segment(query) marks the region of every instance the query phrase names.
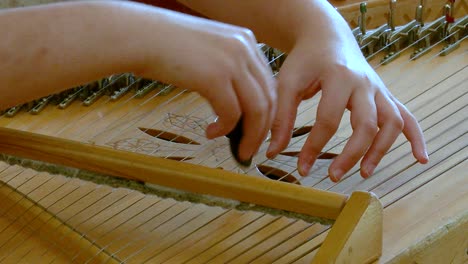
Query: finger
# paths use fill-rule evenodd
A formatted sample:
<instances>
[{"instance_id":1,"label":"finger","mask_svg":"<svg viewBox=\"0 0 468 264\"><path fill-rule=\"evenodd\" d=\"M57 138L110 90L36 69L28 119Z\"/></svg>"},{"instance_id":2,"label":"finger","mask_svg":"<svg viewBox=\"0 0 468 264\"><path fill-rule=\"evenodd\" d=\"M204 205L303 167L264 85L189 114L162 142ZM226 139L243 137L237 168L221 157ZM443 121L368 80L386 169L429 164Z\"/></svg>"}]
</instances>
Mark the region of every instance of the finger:
<instances>
[{"instance_id":1,"label":"finger","mask_svg":"<svg viewBox=\"0 0 468 264\"><path fill-rule=\"evenodd\" d=\"M209 124L206 131L206 135L208 139L216 138L227 134L234 129L235 126L241 116L241 107L236 94L230 82L226 82L223 86L228 88L223 90L223 92L217 93L212 93L200 94L204 97L209 101L214 111L218 117L215 122Z\"/></svg>"},{"instance_id":2,"label":"finger","mask_svg":"<svg viewBox=\"0 0 468 264\"><path fill-rule=\"evenodd\" d=\"M269 120L271 120L273 114L271 110L271 106L268 101L262 88L250 72L241 78L234 79L234 86L242 109L243 121L243 136L240 142L239 151L239 158L243 161L249 160L258 150L269 130Z\"/></svg>"},{"instance_id":3,"label":"finger","mask_svg":"<svg viewBox=\"0 0 468 264\"><path fill-rule=\"evenodd\" d=\"M279 90L278 98L277 109L271 130L272 131L271 140L270 144L267 151L267 157L271 159L275 157L279 153L286 148L290 141L297 113L297 108L299 104L300 100L297 100L291 92L293 91L286 89Z\"/></svg>"},{"instance_id":4,"label":"finger","mask_svg":"<svg viewBox=\"0 0 468 264\"><path fill-rule=\"evenodd\" d=\"M299 173L303 176L307 175L310 169L323 148L336 131L339 125L350 95L345 92L349 89L342 89L341 84L336 82L336 80L329 79L329 84L323 83L322 96L318 106L316 121L312 128L310 133L299 155L298 166Z\"/></svg>"},{"instance_id":5,"label":"finger","mask_svg":"<svg viewBox=\"0 0 468 264\"><path fill-rule=\"evenodd\" d=\"M253 76L255 80L260 86L263 92L263 98L268 104L268 108L270 109L270 113L267 117L267 126L271 127L274 119L274 115L276 111L277 107L277 84L270 67L266 64L260 63L257 61L253 61L248 67Z\"/></svg>"},{"instance_id":6,"label":"finger","mask_svg":"<svg viewBox=\"0 0 468 264\"><path fill-rule=\"evenodd\" d=\"M351 104L352 108L351 115L351 123L353 130L352 134L345 146L341 154L336 157L329 168L329 175L331 180L335 182L339 181L345 173L351 169L361 158L366 152L375 138L378 129L377 124L377 114L374 96L371 94L363 93L355 93L351 98Z\"/></svg>"},{"instance_id":7,"label":"finger","mask_svg":"<svg viewBox=\"0 0 468 264\"><path fill-rule=\"evenodd\" d=\"M429 161L425 142L423 133L416 119L409 111L406 107L393 97L393 102L395 103L399 110L403 119L404 123L403 133L410 143L412 149L413 155L420 163L425 164Z\"/></svg>"},{"instance_id":8,"label":"finger","mask_svg":"<svg viewBox=\"0 0 468 264\"><path fill-rule=\"evenodd\" d=\"M277 109L271 132L272 132L271 142L267 151L267 157L271 159L286 148L290 141L296 118L298 106L305 95L304 96L305 91L308 91L308 96L310 97L316 94L320 89L318 82L313 83L311 80L315 80L314 76L311 76L310 72L304 70L303 64L299 64L303 61L294 53L290 54L282 67L278 77L278 90Z\"/></svg>"},{"instance_id":9,"label":"finger","mask_svg":"<svg viewBox=\"0 0 468 264\"><path fill-rule=\"evenodd\" d=\"M377 94L376 99L378 124L380 129L377 134L371 146L365 155L361 163L361 173L362 177L367 178L373 174L374 170L395 141L403 129L404 123L399 110L392 100L386 96L381 94Z\"/></svg>"}]
</instances>

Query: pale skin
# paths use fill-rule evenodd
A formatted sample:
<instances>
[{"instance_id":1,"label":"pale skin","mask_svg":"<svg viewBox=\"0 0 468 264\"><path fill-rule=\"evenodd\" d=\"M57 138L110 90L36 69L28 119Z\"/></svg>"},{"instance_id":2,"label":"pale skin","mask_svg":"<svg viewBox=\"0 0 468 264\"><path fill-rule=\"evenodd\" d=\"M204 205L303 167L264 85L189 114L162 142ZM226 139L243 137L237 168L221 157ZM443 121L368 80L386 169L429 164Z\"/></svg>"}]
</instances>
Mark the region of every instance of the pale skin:
<instances>
[{"instance_id":1,"label":"pale skin","mask_svg":"<svg viewBox=\"0 0 468 264\"><path fill-rule=\"evenodd\" d=\"M322 91L315 124L302 149L298 163L299 174L306 175L325 145L336 131L345 109L350 110L353 133L342 152L329 167L330 180L339 181L360 159L361 175L367 179L401 132L410 141L414 157L422 164L428 161L423 135L415 118L389 91L362 55L346 23L326 0L287 0L281 1L255 0L246 1L186 0L180 2L209 17L224 23L192 17L161 9L127 2L76 2L0 12L0 24L10 29L0 44L0 86L1 92L0 107L4 108L115 73L127 72L177 85L198 92L208 100L219 119L207 128L207 138L213 138L225 135L234 128L242 114L244 122L244 136L241 141L239 154L241 159L247 159L256 153L271 128L272 138L267 154L270 159L286 148L290 139L299 103ZM289 53L276 82L263 56L256 47L257 40Z\"/></svg>"}]
</instances>

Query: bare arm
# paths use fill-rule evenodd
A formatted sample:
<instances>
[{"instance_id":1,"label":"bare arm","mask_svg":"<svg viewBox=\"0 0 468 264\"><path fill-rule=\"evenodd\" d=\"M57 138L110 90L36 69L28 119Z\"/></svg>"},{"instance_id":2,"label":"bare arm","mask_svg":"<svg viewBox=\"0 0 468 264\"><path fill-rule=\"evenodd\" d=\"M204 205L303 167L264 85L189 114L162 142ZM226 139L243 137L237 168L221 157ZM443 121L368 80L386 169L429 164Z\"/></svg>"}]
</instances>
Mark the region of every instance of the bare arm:
<instances>
[{"instance_id":1,"label":"bare arm","mask_svg":"<svg viewBox=\"0 0 468 264\"><path fill-rule=\"evenodd\" d=\"M139 70L143 67L142 54L138 54L138 43L123 32L139 32L135 27L139 19L137 7L133 10L116 2L87 2L79 3L56 4L27 8L9 9L0 11L0 24L4 28L8 29L0 42L0 83L1 95L0 108L4 108L42 96L115 73Z\"/></svg>"},{"instance_id":2,"label":"bare arm","mask_svg":"<svg viewBox=\"0 0 468 264\"><path fill-rule=\"evenodd\" d=\"M7 30L0 43L0 108L3 109L68 88L117 73L132 72L140 76L169 83L198 92L208 100L219 119L207 128L207 137L212 138L226 135L235 127L242 113L247 127L244 132L246 136L241 142L239 155L244 161L255 154L272 124L276 101L276 86L270 70L257 48L255 39L249 31L243 28L149 6L125 1L80 1L26 8L11 9L0 11L0 25Z\"/></svg>"},{"instance_id":3,"label":"bare arm","mask_svg":"<svg viewBox=\"0 0 468 264\"><path fill-rule=\"evenodd\" d=\"M218 0L179 0L177 1L213 19L242 26L251 29L255 34L259 41L263 42L287 52L291 51L297 41L306 34L314 33L311 37L323 35L326 31L336 33L337 35L344 34L349 37L348 27L346 23L343 19L326 0L279 0L275 1L261 0L242 1L230 0L216 1Z\"/></svg>"}]
</instances>

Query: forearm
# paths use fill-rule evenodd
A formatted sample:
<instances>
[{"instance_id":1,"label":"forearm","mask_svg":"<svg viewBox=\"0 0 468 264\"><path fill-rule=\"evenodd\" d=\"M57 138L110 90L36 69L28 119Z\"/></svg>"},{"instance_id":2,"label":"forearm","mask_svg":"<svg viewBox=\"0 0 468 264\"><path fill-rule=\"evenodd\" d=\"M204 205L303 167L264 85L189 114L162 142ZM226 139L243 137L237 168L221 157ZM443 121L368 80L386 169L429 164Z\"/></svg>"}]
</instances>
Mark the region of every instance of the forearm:
<instances>
[{"instance_id":1,"label":"forearm","mask_svg":"<svg viewBox=\"0 0 468 264\"><path fill-rule=\"evenodd\" d=\"M295 44L297 40L307 36L303 35L313 33L313 38L324 34L332 34L339 38L344 34L343 38L350 38L350 33L347 25L341 17L326 0L280 0L276 1L260 0L241 1L233 0L226 0L222 1L212 0L178 0L178 1L203 14L213 19L246 27L252 30L260 41L289 52Z\"/></svg>"},{"instance_id":2,"label":"forearm","mask_svg":"<svg viewBox=\"0 0 468 264\"><path fill-rule=\"evenodd\" d=\"M8 9L0 12L0 25L6 30L0 42L0 108L2 109L91 81L116 73L138 71L144 66L144 55L142 51L142 43L138 43L139 35L147 34L142 26L145 22L141 13L146 12L144 6L123 2L103 1L101 2L80 2L48 5L29 8Z\"/></svg>"}]
</instances>

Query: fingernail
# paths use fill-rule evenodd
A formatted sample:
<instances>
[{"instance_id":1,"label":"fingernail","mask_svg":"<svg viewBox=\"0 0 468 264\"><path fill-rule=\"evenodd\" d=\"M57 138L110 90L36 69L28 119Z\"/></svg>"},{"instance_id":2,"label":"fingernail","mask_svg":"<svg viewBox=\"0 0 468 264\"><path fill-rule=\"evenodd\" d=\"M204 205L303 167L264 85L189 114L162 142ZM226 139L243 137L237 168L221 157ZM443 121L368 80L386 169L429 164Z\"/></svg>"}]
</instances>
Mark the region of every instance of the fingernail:
<instances>
[{"instance_id":1,"label":"fingernail","mask_svg":"<svg viewBox=\"0 0 468 264\"><path fill-rule=\"evenodd\" d=\"M430 160L429 159L428 155L426 151L425 150L423 154L424 160L421 162L425 164L426 163Z\"/></svg>"},{"instance_id":2,"label":"fingernail","mask_svg":"<svg viewBox=\"0 0 468 264\"><path fill-rule=\"evenodd\" d=\"M240 158L237 160L239 164L246 167L250 167L251 164L253 159L253 156L249 157L251 158L245 159L240 159Z\"/></svg>"},{"instance_id":3,"label":"fingernail","mask_svg":"<svg viewBox=\"0 0 468 264\"><path fill-rule=\"evenodd\" d=\"M275 158L276 154L276 151L277 145L273 143L271 143L268 148L267 151L266 156L267 154L267 158L271 159Z\"/></svg>"},{"instance_id":4,"label":"fingernail","mask_svg":"<svg viewBox=\"0 0 468 264\"><path fill-rule=\"evenodd\" d=\"M300 170L299 172L301 176L307 176L311 167L310 163L306 163L308 162L304 163L300 166Z\"/></svg>"},{"instance_id":5,"label":"fingernail","mask_svg":"<svg viewBox=\"0 0 468 264\"><path fill-rule=\"evenodd\" d=\"M332 182L336 183L339 181L336 179L331 175L327 176L330 178Z\"/></svg>"},{"instance_id":6,"label":"fingernail","mask_svg":"<svg viewBox=\"0 0 468 264\"><path fill-rule=\"evenodd\" d=\"M218 137L219 135L219 130L220 132L222 128L219 123L213 123L209 125L206 131L206 135L208 139L212 139Z\"/></svg>"},{"instance_id":7,"label":"fingernail","mask_svg":"<svg viewBox=\"0 0 468 264\"><path fill-rule=\"evenodd\" d=\"M330 176L331 176L332 181L336 182L340 181L344 173L341 169L336 169L334 170L333 170Z\"/></svg>"},{"instance_id":8,"label":"fingernail","mask_svg":"<svg viewBox=\"0 0 468 264\"><path fill-rule=\"evenodd\" d=\"M238 164L242 166L249 167L251 164L253 159L253 155L249 154L247 155L244 153L240 153L239 150L239 145L233 144L233 141L231 141L231 151L233 156L238 163Z\"/></svg>"},{"instance_id":9,"label":"fingernail","mask_svg":"<svg viewBox=\"0 0 468 264\"><path fill-rule=\"evenodd\" d=\"M375 169L375 165L371 164L370 164L366 166L365 171L366 174L364 178L367 178L373 175Z\"/></svg>"}]
</instances>

